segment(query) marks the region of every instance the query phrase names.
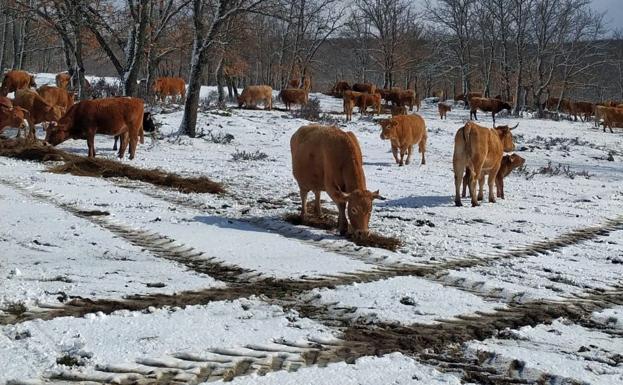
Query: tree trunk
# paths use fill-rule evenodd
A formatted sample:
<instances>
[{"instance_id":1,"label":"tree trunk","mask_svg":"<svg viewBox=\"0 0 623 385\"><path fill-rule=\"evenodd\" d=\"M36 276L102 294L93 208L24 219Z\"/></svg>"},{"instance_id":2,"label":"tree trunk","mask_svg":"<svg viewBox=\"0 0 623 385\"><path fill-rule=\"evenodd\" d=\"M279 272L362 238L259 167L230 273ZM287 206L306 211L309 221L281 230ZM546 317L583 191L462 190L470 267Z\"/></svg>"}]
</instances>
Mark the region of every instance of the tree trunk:
<instances>
[{"instance_id":1,"label":"tree trunk","mask_svg":"<svg viewBox=\"0 0 623 385\"><path fill-rule=\"evenodd\" d=\"M2 41L2 46L0 52L0 71L3 71L5 67L6 63L7 46L8 36L9 31L8 28L8 17L5 13L3 17Z\"/></svg>"},{"instance_id":2,"label":"tree trunk","mask_svg":"<svg viewBox=\"0 0 623 385\"><path fill-rule=\"evenodd\" d=\"M209 58L207 49L201 49L201 42L194 40L193 49L186 101L184 108L184 113L180 128L180 132L194 138L196 134L197 113L200 96L201 82L203 78L203 70Z\"/></svg>"},{"instance_id":3,"label":"tree trunk","mask_svg":"<svg viewBox=\"0 0 623 385\"><path fill-rule=\"evenodd\" d=\"M216 73L216 78L218 94L218 99L219 103L223 103L225 102L225 98L223 82L224 78L223 73L224 61L222 56L217 66Z\"/></svg>"},{"instance_id":4,"label":"tree trunk","mask_svg":"<svg viewBox=\"0 0 623 385\"><path fill-rule=\"evenodd\" d=\"M132 45L128 52L130 53L126 58L127 62L124 77L124 96L136 96L138 92L138 82L139 72L141 68L144 55L144 51L147 34L147 28L149 19L148 6L148 0L143 0L140 5L140 9L138 12L138 25L137 30L130 33L130 37L128 40L128 45Z\"/></svg>"},{"instance_id":5,"label":"tree trunk","mask_svg":"<svg viewBox=\"0 0 623 385\"><path fill-rule=\"evenodd\" d=\"M16 20L15 17L12 21L12 29L13 51L13 56L12 61L11 68L16 69L17 67L18 62L19 44L19 33L18 28L19 30L17 18Z\"/></svg>"}]
</instances>

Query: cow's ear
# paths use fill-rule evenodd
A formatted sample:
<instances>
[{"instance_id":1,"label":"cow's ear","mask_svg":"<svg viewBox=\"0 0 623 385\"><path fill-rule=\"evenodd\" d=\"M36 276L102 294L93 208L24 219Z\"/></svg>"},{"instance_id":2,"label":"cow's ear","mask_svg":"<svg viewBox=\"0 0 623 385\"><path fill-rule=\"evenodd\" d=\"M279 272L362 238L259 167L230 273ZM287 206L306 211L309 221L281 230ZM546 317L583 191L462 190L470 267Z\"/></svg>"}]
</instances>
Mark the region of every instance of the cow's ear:
<instances>
[{"instance_id":1,"label":"cow's ear","mask_svg":"<svg viewBox=\"0 0 623 385\"><path fill-rule=\"evenodd\" d=\"M382 200L386 200L386 198L380 195L380 194L379 190L375 190L377 191L372 192L372 197L373 201L375 199Z\"/></svg>"}]
</instances>

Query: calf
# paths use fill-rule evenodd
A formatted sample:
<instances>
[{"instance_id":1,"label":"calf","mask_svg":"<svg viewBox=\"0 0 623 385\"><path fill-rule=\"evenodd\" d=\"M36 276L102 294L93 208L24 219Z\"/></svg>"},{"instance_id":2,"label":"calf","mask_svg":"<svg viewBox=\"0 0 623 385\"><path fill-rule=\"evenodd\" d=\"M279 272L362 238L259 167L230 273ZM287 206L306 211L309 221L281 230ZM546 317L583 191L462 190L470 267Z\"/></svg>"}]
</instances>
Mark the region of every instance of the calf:
<instances>
[{"instance_id":1,"label":"calf","mask_svg":"<svg viewBox=\"0 0 623 385\"><path fill-rule=\"evenodd\" d=\"M241 94L237 97L239 109L242 108L244 104L248 108L254 108L258 102L263 102L265 106L265 109L272 110L272 88L267 85L256 85L254 86L249 86L245 87Z\"/></svg>"},{"instance_id":2,"label":"calf","mask_svg":"<svg viewBox=\"0 0 623 385\"><path fill-rule=\"evenodd\" d=\"M362 114L366 112L368 107L372 107L373 109L372 114L375 112L380 115L381 109L381 98L380 94L376 93L371 94L367 93L362 93L357 100L357 104L359 108L360 113Z\"/></svg>"},{"instance_id":3,"label":"calf","mask_svg":"<svg viewBox=\"0 0 623 385\"><path fill-rule=\"evenodd\" d=\"M526 159L516 154L512 154L510 155L504 155L502 158L500 167L495 177L496 193L497 198L505 199L504 192L504 178L510 174L515 169L524 165ZM470 175L467 171L463 179L462 197L466 197L466 190L470 180ZM481 189L484 182L484 175L481 175L481 178L478 182ZM483 197L479 195L478 199L481 200Z\"/></svg>"},{"instance_id":4,"label":"calf","mask_svg":"<svg viewBox=\"0 0 623 385\"><path fill-rule=\"evenodd\" d=\"M427 138L427 131L424 119L418 115L400 115L388 119L380 120L379 123L382 126L381 139L389 139L391 143L391 148L394 159L399 166L408 165L412 154L413 145L418 144L421 155L421 165L426 164L425 157ZM404 160L405 153L407 153L406 163ZM398 149L400 152L400 160L398 157Z\"/></svg>"},{"instance_id":5,"label":"calf","mask_svg":"<svg viewBox=\"0 0 623 385\"><path fill-rule=\"evenodd\" d=\"M130 149L130 159L134 159L138 142L143 130L144 104L142 99L127 97L108 98L82 101L73 105L59 121L57 126L48 128L45 141L54 146L59 144L68 139L86 139L88 147L88 156L94 158L96 154L94 142L96 133L115 136L123 135L118 157L122 159L129 143Z\"/></svg>"},{"instance_id":6,"label":"calf","mask_svg":"<svg viewBox=\"0 0 623 385\"><path fill-rule=\"evenodd\" d=\"M481 109L480 110L484 112L492 112L493 125L495 126L495 115L501 111L506 109L510 113L512 108L510 104L497 99L484 98L480 97L474 97L470 99L470 120L473 116L474 120L477 120L477 110Z\"/></svg>"},{"instance_id":7,"label":"calf","mask_svg":"<svg viewBox=\"0 0 623 385\"><path fill-rule=\"evenodd\" d=\"M143 120L142 131L139 135L139 140L142 145L144 142L144 132L152 133L152 140L155 140L156 127L154 122L153 117L150 112L143 112ZM117 151L117 144L118 140L123 141L124 138L120 135L114 137L113 151ZM124 145L122 141L121 146Z\"/></svg>"},{"instance_id":8,"label":"calf","mask_svg":"<svg viewBox=\"0 0 623 385\"><path fill-rule=\"evenodd\" d=\"M64 89L67 89L71 82L71 75L66 71L64 72L58 73L55 78L55 82L57 87Z\"/></svg>"},{"instance_id":9,"label":"calf","mask_svg":"<svg viewBox=\"0 0 623 385\"><path fill-rule=\"evenodd\" d=\"M307 104L308 100L308 93L303 89L291 88L281 90L278 96L282 101L285 105L287 110L290 110L292 104L297 104L301 106Z\"/></svg>"},{"instance_id":10,"label":"calf","mask_svg":"<svg viewBox=\"0 0 623 385\"><path fill-rule=\"evenodd\" d=\"M417 110L419 111L420 105L420 101L413 90L406 90L402 91L398 90L396 91L391 91L387 96L386 100L391 103L395 105L402 106L409 106L409 110L413 112L413 105L417 106Z\"/></svg>"},{"instance_id":11,"label":"calf","mask_svg":"<svg viewBox=\"0 0 623 385\"><path fill-rule=\"evenodd\" d=\"M346 121L351 121L352 119L352 115L354 107L356 102L355 98L348 98L344 97L343 100L343 106L344 112L346 116Z\"/></svg>"},{"instance_id":12,"label":"calf","mask_svg":"<svg viewBox=\"0 0 623 385\"><path fill-rule=\"evenodd\" d=\"M438 110L440 117L441 120L446 119L447 121L447 113L451 111L451 106L448 105L442 102L438 103Z\"/></svg>"},{"instance_id":13,"label":"calf","mask_svg":"<svg viewBox=\"0 0 623 385\"><path fill-rule=\"evenodd\" d=\"M36 87L34 76L25 71L17 70L12 70L7 72L4 76L2 83L0 87L0 96L5 96L9 93L14 92L18 90L25 89L32 87Z\"/></svg>"},{"instance_id":14,"label":"calf","mask_svg":"<svg viewBox=\"0 0 623 385\"><path fill-rule=\"evenodd\" d=\"M65 111L63 107L51 104L45 101L36 91L28 89L21 89L15 92L15 97L13 104L22 108L28 111L27 119L29 127L29 132L28 136L33 139L36 137L35 125L44 122L57 122L61 117ZM21 130L18 130L17 137L21 136Z\"/></svg>"},{"instance_id":15,"label":"calf","mask_svg":"<svg viewBox=\"0 0 623 385\"><path fill-rule=\"evenodd\" d=\"M472 206L479 206L476 191L476 182L481 180L481 176L488 174L489 196L489 202L494 203L496 199L493 189L495 181L494 177L500 169L503 153L513 151L514 145L511 131L517 127L500 126L493 129L480 126L470 121L458 130L455 136L453 162L455 189L455 206L462 206L460 193L461 183L466 172L469 172L469 187ZM483 197L483 182L480 186L479 197Z\"/></svg>"},{"instance_id":16,"label":"calf","mask_svg":"<svg viewBox=\"0 0 623 385\"><path fill-rule=\"evenodd\" d=\"M315 195L315 210L317 215L321 214L320 197L321 192L325 190L338 207L338 227L340 234L345 235L349 228L356 235L365 235L369 233L369 221L372 209L372 200L381 198L378 191L374 192L367 190L360 147L356 137L352 132L345 132L334 126L309 125L299 128L293 135L290 142L293 174L298 184L301 198L301 219L305 217L307 209L306 205L308 192L313 191Z\"/></svg>"}]
</instances>

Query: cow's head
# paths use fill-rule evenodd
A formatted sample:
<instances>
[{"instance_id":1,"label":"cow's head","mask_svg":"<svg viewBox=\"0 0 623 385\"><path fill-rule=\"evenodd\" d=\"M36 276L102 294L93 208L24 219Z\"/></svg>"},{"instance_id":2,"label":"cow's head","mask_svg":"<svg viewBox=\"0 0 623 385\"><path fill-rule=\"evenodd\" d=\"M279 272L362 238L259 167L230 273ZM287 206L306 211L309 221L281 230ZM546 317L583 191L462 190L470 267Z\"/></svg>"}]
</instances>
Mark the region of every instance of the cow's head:
<instances>
[{"instance_id":1,"label":"cow's head","mask_svg":"<svg viewBox=\"0 0 623 385\"><path fill-rule=\"evenodd\" d=\"M379 121L379 123L382 129L380 136L382 140L388 139L392 139L395 135L395 129L398 125L397 121L393 119L383 119Z\"/></svg>"},{"instance_id":2,"label":"cow's head","mask_svg":"<svg viewBox=\"0 0 623 385\"><path fill-rule=\"evenodd\" d=\"M0 110L0 120L3 126L8 127L25 128L25 121L29 116L28 111L20 107L9 107L11 108L2 107Z\"/></svg>"},{"instance_id":3,"label":"cow's head","mask_svg":"<svg viewBox=\"0 0 623 385\"><path fill-rule=\"evenodd\" d=\"M241 95L240 94L237 98L238 103L238 107L241 108L242 108L242 107L244 103L245 98Z\"/></svg>"},{"instance_id":4,"label":"cow's head","mask_svg":"<svg viewBox=\"0 0 623 385\"><path fill-rule=\"evenodd\" d=\"M35 77L31 75L30 77L29 86L29 87L36 88L37 86L37 85L35 81Z\"/></svg>"},{"instance_id":5,"label":"cow's head","mask_svg":"<svg viewBox=\"0 0 623 385\"><path fill-rule=\"evenodd\" d=\"M337 203L346 203L346 211L349 221L351 229L351 233L357 236L369 234L369 222L372 210L372 201L375 199L383 199L380 195L378 190L374 192L371 192L367 190L355 190L350 193L345 193L341 192Z\"/></svg>"},{"instance_id":6,"label":"cow's head","mask_svg":"<svg viewBox=\"0 0 623 385\"><path fill-rule=\"evenodd\" d=\"M507 110L510 113L512 109L512 107L509 103L505 102L501 102L501 109Z\"/></svg>"},{"instance_id":7,"label":"cow's head","mask_svg":"<svg viewBox=\"0 0 623 385\"><path fill-rule=\"evenodd\" d=\"M53 122L46 128L46 135L44 143L49 144L55 146L69 139L69 132L65 125L55 124L57 123Z\"/></svg>"},{"instance_id":8,"label":"cow's head","mask_svg":"<svg viewBox=\"0 0 623 385\"><path fill-rule=\"evenodd\" d=\"M514 151L515 147L513 140L512 133L511 131L517 128L518 124L513 127L506 126L502 126L494 127L497 133L502 144L503 149L505 152L509 152Z\"/></svg>"},{"instance_id":9,"label":"cow's head","mask_svg":"<svg viewBox=\"0 0 623 385\"><path fill-rule=\"evenodd\" d=\"M143 130L146 132L155 132L156 130L155 124L153 120L152 116L150 112L144 112L143 119Z\"/></svg>"},{"instance_id":10,"label":"cow's head","mask_svg":"<svg viewBox=\"0 0 623 385\"><path fill-rule=\"evenodd\" d=\"M55 106L47 105L44 109L44 115L43 117L45 121L52 122L52 121L57 122L59 121L65 112L65 108L60 106Z\"/></svg>"},{"instance_id":11,"label":"cow's head","mask_svg":"<svg viewBox=\"0 0 623 385\"><path fill-rule=\"evenodd\" d=\"M510 154L512 155L508 155L511 168L512 169L514 169L523 166L525 162L525 159L519 155L515 154Z\"/></svg>"}]
</instances>

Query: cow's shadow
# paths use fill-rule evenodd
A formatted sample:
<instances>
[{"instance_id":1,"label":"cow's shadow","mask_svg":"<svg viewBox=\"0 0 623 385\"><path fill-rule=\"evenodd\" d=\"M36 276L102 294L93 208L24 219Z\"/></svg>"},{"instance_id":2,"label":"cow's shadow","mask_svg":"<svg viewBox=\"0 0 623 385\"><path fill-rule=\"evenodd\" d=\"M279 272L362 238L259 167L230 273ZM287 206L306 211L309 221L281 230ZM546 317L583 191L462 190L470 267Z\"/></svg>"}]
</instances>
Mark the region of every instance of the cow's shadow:
<instances>
[{"instance_id":1,"label":"cow's shadow","mask_svg":"<svg viewBox=\"0 0 623 385\"><path fill-rule=\"evenodd\" d=\"M394 162L393 162L387 161L389 162L363 162L363 165L366 166L389 166L398 165Z\"/></svg>"},{"instance_id":2,"label":"cow's shadow","mask_svg":"<svg viewBox=\"0 0 623 385\"><path fill-rule=\"evenodd\" d=\"M449 206L453 204L453 198L450 196L412 196L391 200L387 200L379 203L375 206L382 207L398 207L409 208L432 207Z\"/></svg>"}]
</instances>

